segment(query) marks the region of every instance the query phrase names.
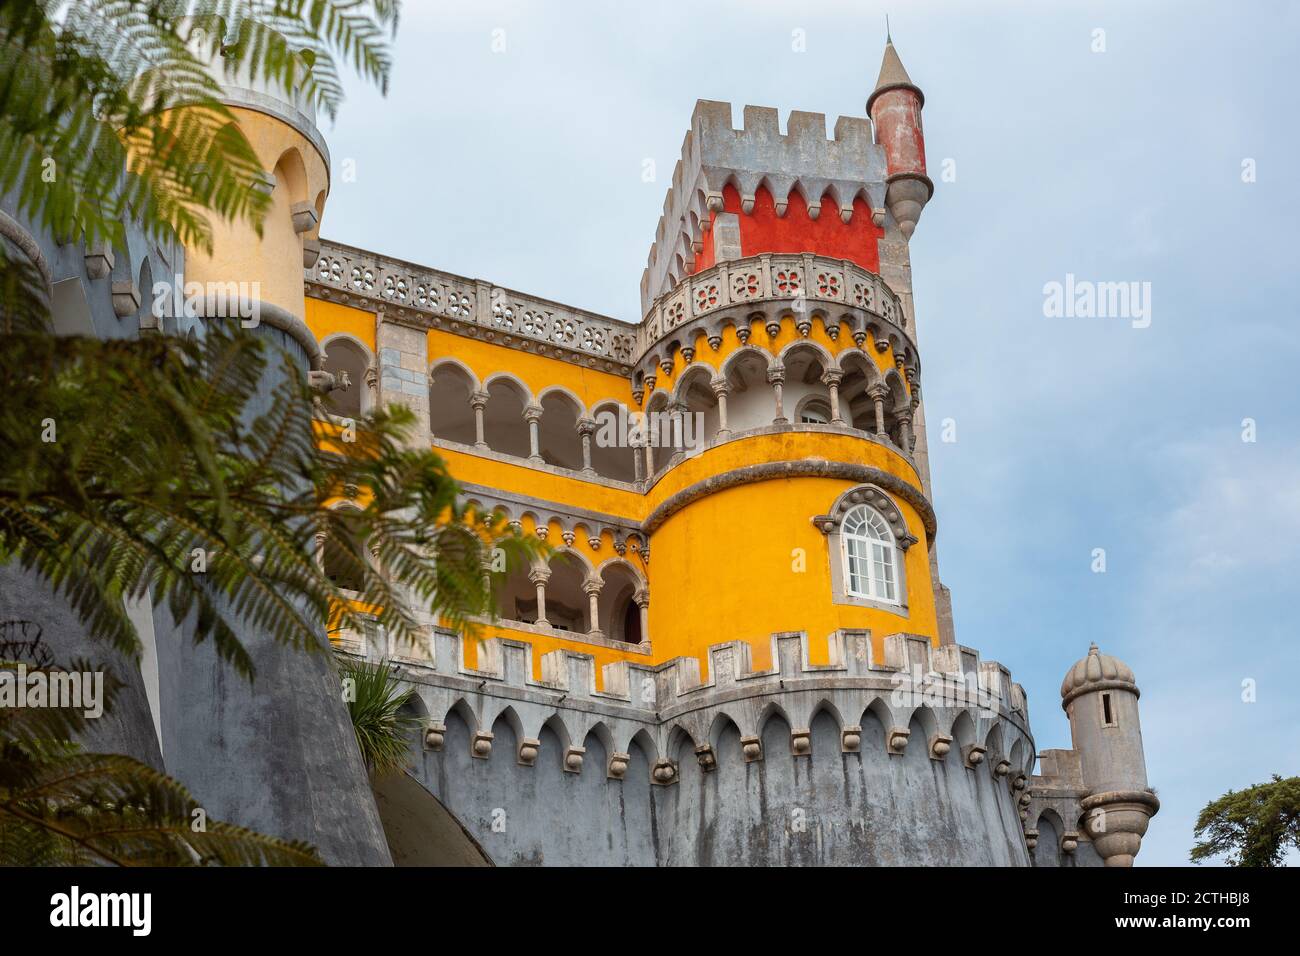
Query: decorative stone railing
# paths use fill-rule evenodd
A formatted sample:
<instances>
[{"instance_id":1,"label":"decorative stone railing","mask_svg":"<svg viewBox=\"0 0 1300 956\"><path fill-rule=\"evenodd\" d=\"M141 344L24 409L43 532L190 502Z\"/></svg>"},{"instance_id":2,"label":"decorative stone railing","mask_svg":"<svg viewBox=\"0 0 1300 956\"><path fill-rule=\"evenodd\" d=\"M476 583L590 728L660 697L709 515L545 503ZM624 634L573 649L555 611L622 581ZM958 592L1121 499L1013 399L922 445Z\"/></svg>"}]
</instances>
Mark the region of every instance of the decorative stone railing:
<instances>
[{"instance_id":1,"label":"decorative stone railing","mask_svg":"<svg viewBox=\"0 0 1300 956\"><path fill-rule=\"evenodd\" d=\"M794 304L794 312L809 316L820 311L833 320L842 317L849 320L855 333L864 332L873 319L900 332L908 341L906 316L898 297L879 276L848 261L803 254L764 255L726 262L682 280L675 288L657 298L644 320L645 342L648 347L681 328L703 319L706 326L727 324L723 315L737 311L732 307L753 305L756 312L765 304ZM842 307L844 315L835 315L836 307Z\"/></svg>"},{"instance_id":2,"label":"decorative stone railing","mask_svg":"<svg viewBox=\"0 0 1300 956\"><path fill-rule=\"evenodd\" d=\"M429 269L340 244L322 241L317 261L304 272L309 294L322 293L325 298L353 297L383 306L387 312L428 317L430 327L439 327L512 346L527 348L535 345L563 349L625 366L633 361L637 348L637 326L500 287L487 282Z\"/></svg>"}]
</instances>

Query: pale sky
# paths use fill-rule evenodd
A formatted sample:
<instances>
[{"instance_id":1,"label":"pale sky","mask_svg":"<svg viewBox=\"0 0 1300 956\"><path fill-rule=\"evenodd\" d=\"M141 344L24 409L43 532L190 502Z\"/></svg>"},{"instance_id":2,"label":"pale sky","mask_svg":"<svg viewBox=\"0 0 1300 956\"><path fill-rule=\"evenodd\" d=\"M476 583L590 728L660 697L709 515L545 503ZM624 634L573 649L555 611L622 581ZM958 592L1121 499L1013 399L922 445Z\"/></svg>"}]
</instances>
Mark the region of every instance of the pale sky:
<instances>
[{"instance_id":1,"label":"pale sky","mask_svg":"<svg viewBox=\"0 0 1300 956\"><path fill-rule=\"evenodd\" d=\"M388 98L354 84L336 125L323 124L336 171L323 236L637 322L641 273L695 99L768 106L837 115L861 115L881 62L886 11L902 61L923 92L929 169L937 187L911 242L943 580L953 589L957 640L1008 666L1027 691L1038 749L1070 746L1058 685L1092 640L1130 664L1138 677L1149 777L1164 805L1146 837L1138 864L1186 864L1196 812L1228 789L1300 773L1300 638L1295 606L1300 565L1300 335L1297 331L1300 188L1297 184L1300 6L1285 2L967 3L483 2L465 5L406 0ZM1151 326L1137 329L1127 319L1045 318L1043 286L1070 275L1099 282L1151 282ZM943 419L955 422L956 442L939 441ZM1106 573L1092 572L1095 548L1106 549ZM644 160L654 159L659 181L642 182ZM356 181L341 182L342 160L355 161ZM938 181L943 160L952 159L955 181ZM1257 440L1243 442L1243 419L1254 419ZM1254 681L1254 702L1243 701L1244 681ZM1257 181L1242 182L1248 159Z\"/></svg>"}]
</instances>

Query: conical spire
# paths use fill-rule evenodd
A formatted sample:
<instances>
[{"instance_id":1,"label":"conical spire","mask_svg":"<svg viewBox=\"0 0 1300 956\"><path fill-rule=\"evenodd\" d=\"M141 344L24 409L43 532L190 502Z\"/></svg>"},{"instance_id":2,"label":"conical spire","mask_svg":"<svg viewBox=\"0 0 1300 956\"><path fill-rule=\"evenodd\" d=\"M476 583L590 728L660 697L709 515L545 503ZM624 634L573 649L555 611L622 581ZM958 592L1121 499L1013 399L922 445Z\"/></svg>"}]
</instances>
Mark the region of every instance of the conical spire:
<instances>
[{"instance_id":1,"label":"conical spire","mask_svg":"<svg viewBox=\"0 0 1300 956\"><path fill-rule=\"evenodd\" d=\"M867 111L870 112L872 104L877 97L888 90L903 88L913 90L924 105L924 96L921 90L913 83L904 67L891 39L888 37L877 82L875 88L867 102Z\"/></svg>"}]
</instances>

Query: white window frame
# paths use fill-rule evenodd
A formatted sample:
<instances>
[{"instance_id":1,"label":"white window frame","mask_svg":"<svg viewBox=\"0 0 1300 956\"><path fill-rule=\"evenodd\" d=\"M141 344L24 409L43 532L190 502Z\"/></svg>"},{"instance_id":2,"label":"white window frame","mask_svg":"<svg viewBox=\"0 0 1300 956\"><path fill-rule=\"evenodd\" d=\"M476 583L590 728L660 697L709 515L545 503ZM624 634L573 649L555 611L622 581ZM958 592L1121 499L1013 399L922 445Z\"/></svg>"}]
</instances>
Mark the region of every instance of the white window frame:
<instances>
[{"instance_id":1,"label":"white window frame","mask_svg":"<svg viewBox=\"0 0 1300 956\"><path fill-rule=\"evenodd\" d=\"M899 566L897 542L888 522L877 510L865 504L858 504L845 514L840 531L844 589L846 596L891 605L902 605L902 579ZM857 521L861 521L861 529L849 530Z\"/></svg>"}]
</instances>

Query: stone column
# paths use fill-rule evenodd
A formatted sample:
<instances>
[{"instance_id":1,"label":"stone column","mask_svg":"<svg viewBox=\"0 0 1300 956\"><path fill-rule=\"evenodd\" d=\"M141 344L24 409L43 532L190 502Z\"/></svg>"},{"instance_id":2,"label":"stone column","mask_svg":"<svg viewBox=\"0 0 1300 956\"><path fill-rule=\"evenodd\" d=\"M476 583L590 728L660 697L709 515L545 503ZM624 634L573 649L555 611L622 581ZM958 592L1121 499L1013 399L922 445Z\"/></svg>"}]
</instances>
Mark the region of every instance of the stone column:
<instances>
[{"instance_id":1,"label":"stone column","mask_svg":"<svg viewBox=\"0 0 1300 956\"><path fill-rule=\"evenodd\" d=\"M899 447L906 453L910 453L913 442L911 432L912 411L909 406L895 412L896 417L899 423Z\"/></svg>"},{"instance_id":2,"label":"stone column","mask_svg":"<svg viewBox=\"0 0 1300 956\"><path fill-rule=\"evenodd\" d=\"M537 618L536 622L538 625L549 626L549 622L546 618L546 585L551 573L548 567L535 567L529 571L529 581L535 585L537 604Z\"/></svg>"},{"instance_id":3,"label":"stone column","mask_svg":"<svg viewBox=\"0 0 1300 956\"><path fill-rule=\"evenodd\" d=\"M843 374L841 368L825 369L821 381L829 388L829 398L832 424L841 425L845 424L841 416L839 396L839 386L842 380Z\"/></svg>"},{"instance_id":4,"label":"stone column","mask_svg":"<svg viewBox=\"0 0 1300 956\"><path fill-rule=\"evenodd\" d=\"M684 434L684 415L687 410L687 406L680 402L672 402L667 407L670 421L671 435L671 444L672 452L669 463L669 467L682 459L685 447Z\"/></svg>"},{"instance_id":5,"label":"stone column","mask_svg":"<svg viewBox=\"0 0 1300 956\"><path fill-rule=\"evenodd\" d=\"M727 400L730 388L729 384L725 378L715 378L710 383L717 400L719 413L719 422L718 437L723 437L730 434L727 415Z\"/></svg>"},{"instance_id":6,"label":"stone column","mask_svg":"<svg viewBox=\"0 0 1300 956\"><path fill-rule=\"evenodd\" d=\"M323 574L325 566L325 550L326 540L328 536L326 532L317 532L315 535L315 546L314 557L318 568Z\"/></svg>"},{"instance_id":7,"label":"stone column","mask_svg":"<svg viewBox=\"0 0 1300 956\"><path fill-rule=\"evenodd\" d=\"M378 405L378 397L379 375L377 366L373 365L365 371L365 392L363 393L362 414L368 414L376 409Z\"/></svg>"},{"instance_id":8,"label":"stone column","mask_svg":"<svg viewBox=\"0 0 1300 956\"><path fill-rule=\"evenodd\" d=\"M887 437L884 412L884 402L889 393L888 388L882 384L875 384L868 388L867 393L875 405L876 435L880 437Z\"/></svg>"},{"instance_id":9,"label":"stone column","mask_svg":"<svg viewBox=\"0 0 1300 956\"><path fill-rule=\"evenodd\" d=\"M634 470L634 481L639 484L644 478L644 463L642 454L640 441L635 438L629 437L629 443L632 450Z\"/></svg>"},{"instance_id":10,"label":"stone column","mask_svg":"<svg viewBox=\"0 0 1300 956\"><path fill-rule=\"evenodd\" d=\"M767 375L767 380L773 386L775 402L775 414L773 420L774 425L788 424L788 420L785 416L783 406L783 387L785 371L784 366L778 363L768 368Z\"/></svg>"},{"instance_id":11,"label":"stone column","mask_svg":"<svg viewBox=\"0 0 1300 956\"><path fill-rule=\"evenodd\" d=\"M645 642L649 640L648 629L648 613L649 597L648 590L641 589L634 594L633 599L638 606L639 610L641 634L641 641Z\"/></svg>"},{"instance_id":12,"label":"stone column","mask_svg":"<svg viewBox=\"0 0 1300 956\"><path fill-rule=\"evenodd\" d=\"M599 625L599 594L603 587L603 581L596 578L589 578L584 582L583 589L589 599L589 618L590 622L589 635L598 637L602 635Z\"/></svg>"},{"instance_id":13,"label":"stone column","mask_svg":"<svg viewBox=\"0 0 1300 956\"><path fill-rule=\"evenodd\" d=\"M485 438L484 410L490 397L489 392L482 390L475 390L470 397L470 403L474 412L475 424L475 447L481 450L488 448Z\"/></svg>"},{"instance_id":14,"label":"stone column","mask_svg":"<svg viewBox=\"0 0 1300 956\"><path fill-rule=\"evenodd\" d=\"M645 452L645 459L646 481L653 481L655 472L653 446L653 442L648 434L646 435L644 448Z\"/></svg>"},{"instance_id":15,"label":"stone column","mask_svg":"<svg viewBox=\"0 0 1300 956\"><path fill-rule=\"evenodd\" d=\"M582 441L582 456L583 460L582 473L589 476L597 474L591 464L592 448L592 436L596 427L595 421L591 418L583 417L577 421L577 431Z\"/></svg>"},{"instance_id":16,"label":"stone column","mask_svg":"<svg viewBox=\"0 0 1300 956\"><path fill-rule=\"evenodd\" d=\"M540 405L530 404L524 409L524 417L529 427L530 453L528 461L534 465L543 465L544 461L540 454L540 446L539 425L543 411Z\"/></svg>"}]
</instances>

